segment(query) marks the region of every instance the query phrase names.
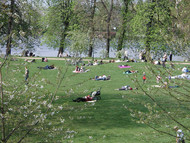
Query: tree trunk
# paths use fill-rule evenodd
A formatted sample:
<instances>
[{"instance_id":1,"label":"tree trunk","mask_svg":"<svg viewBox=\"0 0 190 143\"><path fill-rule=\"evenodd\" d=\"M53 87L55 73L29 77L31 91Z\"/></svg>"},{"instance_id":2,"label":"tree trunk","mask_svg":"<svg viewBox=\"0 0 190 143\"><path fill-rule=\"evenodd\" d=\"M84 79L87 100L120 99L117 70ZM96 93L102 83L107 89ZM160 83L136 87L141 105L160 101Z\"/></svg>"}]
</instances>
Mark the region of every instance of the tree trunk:
<instances>
[{"instance_id":1,"label":"tree trunk","mask_svg":"<svg viewBox=\"0 0 190 143\"><path fill-rule=\"evenodd\" d=\"M2 126L1 129L2 135L1 136L1 140L3 143L6 142L5 137L5 118L4 103L3 89L2 85L3 87L2 80L2 74L1 70L2 71L0 66L0 87L1 101L1 112L2 116L1 114L2 118L1 116L1 122Z\"/></svg>"},{"instance_id":2,"label":"tree trunk","mask_svg":"<svg viewBox=\"0 0 190 143\"><path fill-rule=\"evenodd\" d=\"M106 39L107 37L106 44L106 57L109 58L109 54L110 44L110 19L108 18L109 23L108 21L107 26L107 36Z\"/></svg>"},{"instance_id":3,"label":"tree trunk","mask_svg":"<svg viewBox=\"0 0 190 143\"><path fill-rule=\"evenodd\" d=\"M65 46L65 39L67 35L67 33L69 26L70 22L69 24L70 16L72 15L67 14L65 18L65 14L63 11L62 15L62 19L64 30L62 32L60 43L60 45L57 57L59 57L59 54L63 54ZM64 2L63 0L62 7L64 9L70 7L70 5L71 1L68 1L64 3ZM71 13L70 10L68 13L72 14Z\"/></svg>"},{"instance_id":4,"label":"tree trunk","mask_svg":"<svg viewBox=\"0 0 190 143\"><path fill-rule=\"evenodd\" d=\"M121 28L121 30L118 40L118 44L117 51L122 50L123 46L124 38L125 38L126 28L127 18L126 14L128 13L128 7L130 0L123 0L124 2L124 7L123 20Z\"/></svg>"},{"instance_id":5,"label":"tree trunk","mask_svg":"<svg viewBox=\"0 0 190 143\"><path fill-rule=\"evenodd\" d=\"M12 15L14 14L14 6L15 0L11 0L11 8L10 13L11 11L11 16L9 17L8 26L7 37L8 37L6 45L6 56L10 55L11 53L12 37L11 39L13 24L13 19Z\"/></svg>"},{"instance_id":6,"label":"tree trunk","mask_svg":"<svg viewBox=\"0 0 190 143\"><path fill-rule=\"evenodd\" d=\"M94 34L95 30L94 25L94 18L96 6L96 0L94 0L93 4L94 2L92 11L91 16L91 28L92 32L90 36L90 45L88 53L88 57L92 57L92 55L94 44Z\"/></svg>"},{"instance_id":7,"label":"tree trunk","mask_svg":"<svg viewBox=\"0 0 190 143\"><path fill-rule=\"evenodd\" d=\"M92 57L93 48L93 44L91 43L90 44L88 55L88 57ZM90 42L93 42L92 41L92 39L90 39Z\"/></svg>"},{"instance_id":8,"label":"tree trunk","mask_svg":"<svg viewBox=\"0 0 190 143\"><path fill-rule=\"evenodd\" d=\"M111 0L111 4L109 12L104 2L101 0L102 3L107 12L108 17L107 20L107 30L106 45L106 55L107 59L109 56L110 42L111 37L110 34L110 23L112 14L113 6L113 0Z\"/></svg>"},{"instance_id":9,"label":"tree trunk","mask_svg":"<svg viewBox=\"0 0 190 143\"><path fill-rule=\"evenodd\" d=\"M124 37L125 37L126 30L122 27L120 35L118 39L118 44L117 51L118 51L122 50L123 46Z\"/></svg>"},{"instance_id":10,"label":"tree trunk","mask_svg":"<svg viewBox=\"0 0 190 143\"><path fill-rule=\"evenodd\" d=\"M155 0L152 0L151 2L151 6L149 8L150 12L149 10L149 21L146 26L147 27L146 32L145 46L146 54L146 59L147 61L151 61L150 50L151 49L150 44L152 40L152 34L151 36L152 31L153 17L154 12L155 4L152 3L155 3Z\"/></svg>"}]
</instances>

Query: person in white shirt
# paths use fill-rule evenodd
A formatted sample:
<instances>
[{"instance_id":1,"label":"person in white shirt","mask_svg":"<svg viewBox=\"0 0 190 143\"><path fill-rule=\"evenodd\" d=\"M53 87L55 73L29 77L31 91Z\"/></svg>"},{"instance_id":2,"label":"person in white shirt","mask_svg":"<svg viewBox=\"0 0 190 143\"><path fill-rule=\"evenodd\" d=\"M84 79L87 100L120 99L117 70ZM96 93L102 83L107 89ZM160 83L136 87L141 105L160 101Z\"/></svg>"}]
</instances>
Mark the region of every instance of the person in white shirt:
<instances>
[{"instance_id":1,"label":"person in white shirt","mask_svg":"<svg viewBox=\"0 0 190 143\"><path fill-rule=\"evenodd\" d=\"M128 60L128 51L126 49L124 52L124 57L123 62L125 59Z\"/></svg>"},{"instance_id":2,"label":"person in white shirt","mask_svg":"<svg viewBox=\"0 0 190 143\"><path fill-rule=\"evenodd\" d=\"M164 53L163 60L163 62L167 62L167 53Z\"/></svg>"},{"instance_id":3,"label":"person in white shirt","mask_svg":"<svg viewBox=\"0 0 190 143\"><path fill-rule=\"evenodd\" d=\"M189 72L187 67L184 67L182 70L183 73L185 73Z\"/></svg>"},{"instance_id":4,"label":"person in white shirt","mask_svg":"<svg viewBox=\"0 0 190 143\"><path fill-rule=\"evenodd\" d=\"M180 129L176 126L175 125L174 130L175 130L177 134L176 139L176 143L185 143L184 136L184 134L181 129Z\"/></svg>"}]
</instances>

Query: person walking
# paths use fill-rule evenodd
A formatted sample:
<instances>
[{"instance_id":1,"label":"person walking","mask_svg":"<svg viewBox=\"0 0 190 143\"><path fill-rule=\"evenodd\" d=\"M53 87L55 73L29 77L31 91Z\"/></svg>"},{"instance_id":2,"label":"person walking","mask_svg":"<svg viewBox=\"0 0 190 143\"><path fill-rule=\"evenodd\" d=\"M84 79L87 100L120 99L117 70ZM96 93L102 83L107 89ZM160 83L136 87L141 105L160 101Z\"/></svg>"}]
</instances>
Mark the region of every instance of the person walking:
<instances>
[{"instance_id":1,"label":"person walking","mask_svg":"<svg viewBox=\"0 0 190 143\"><path fill-rule=\"evenodd\" d=\"M27 83L29 76L29 71L27 67L25 67L25 80Z\"/></svg>"},{"instance_id":2,"label":"person walking","mask_svg":"<svg viewBox=\"0 0 190 143\"><path fill-rule=\"evenodd\" d=\"M144 71L143 73L143 83L147 82L146 81L146 75Z\"/></svg>"},{"instance_id":3,"label":"person walking","mask_svg":"<svg viewBox=\"0 0 190 143\"><path fill-rule=\"evenodd\" d=\"M177 134L176 139L176 143L185 143L184 136L184 134L181 129L180 129L176 126L175 125L174 130L175 130Z\"/></svg>"}]
</instances>

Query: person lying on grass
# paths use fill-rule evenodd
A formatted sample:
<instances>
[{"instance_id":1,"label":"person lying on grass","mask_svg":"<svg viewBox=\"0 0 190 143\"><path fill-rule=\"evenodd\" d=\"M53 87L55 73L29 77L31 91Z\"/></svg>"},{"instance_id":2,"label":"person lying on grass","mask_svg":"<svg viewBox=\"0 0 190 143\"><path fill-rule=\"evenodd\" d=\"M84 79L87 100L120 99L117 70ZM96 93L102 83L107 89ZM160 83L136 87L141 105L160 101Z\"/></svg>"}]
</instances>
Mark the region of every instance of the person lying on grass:
<instances>
[{"instance_id":1,"label":"person lying on grass","mask_svg":"<svg viewBox=\"0 0 190 143\"><path fill-rule=\"evenodd\" d=\"M35 61L35 59L30 60L26 59L25 60L26 62L30 62L34 63Z\"/></svg>"},{"instance_id":2,"label":"person lying on grass","mask_svg":"<svg viewBox=\"0 0 190 143\"><path fill-rule=\"evenodd\" d=\"M50 65L48 65L44 67L38 67L36 68L43 69L55 69L55 66L53 65L48 66Z\"/></svg>"},{"instance_id":3,"label":"person lying on grass","mask_svg":"<svg viewBox=\"0 0 190 143\"><path fill-rule=\"evenodd\" d=\"M120 87L122 88L116 89L114 90L133 90L133 88L128 85L124 86ZM135 87L134 89L139 89Z\"/></svg>"},{"instance_id":4,"label":"person lying on grass","mask_svg":"<svg viewBox=\"0 0 190 143\"><path fill-rule=\"evenodd\" d=\"M83 97L79 97L75 99L73 99L73 102L96 102L95 98L90 96L90 95Z\"/></svg>"},{"instance_id":5,"label":"person lying on grass","mask_svg":"<svg viewBox=\"0 0 190 143\"><path fill-rule=\"evenodd\" d=\"M173 86L169 86L167 82L164 82L163 85L152 85L152 87L165 88L178 88L180 86L177 85Z\"/></svg>"},{"instance_id":6,"label":"person lying on grass","mask_svg":"<svg viewBox=\"0 0 190 143\"><path fill-rule=\"evenodd\" d=\"M107 75L104 75L100 76L95 76L95 78L91 80L110 80L111 76L110 75L106 76Z\"/></svg>"},{"instance_id":7,"label":"person lying on grass","mask_svg":"<svg viewBox=\"0 0 190 143\"><path fill-rule=\"evenodd\" d=\"M130 66L126 64L124 65L120 65L118 66L125 67Z\"/></svg>"},{"instance_id":8,"label":"person lying on grass","mask_svg":"<svg viewBox=\"0 0 190 143\"><path fill-rule=\"evenodd\" d=\"M134 73L138 73L138 71L137 70L133 71L135 70L128 70L122 73L125 74L129 74Z\"/></svg>"}]
</instances>

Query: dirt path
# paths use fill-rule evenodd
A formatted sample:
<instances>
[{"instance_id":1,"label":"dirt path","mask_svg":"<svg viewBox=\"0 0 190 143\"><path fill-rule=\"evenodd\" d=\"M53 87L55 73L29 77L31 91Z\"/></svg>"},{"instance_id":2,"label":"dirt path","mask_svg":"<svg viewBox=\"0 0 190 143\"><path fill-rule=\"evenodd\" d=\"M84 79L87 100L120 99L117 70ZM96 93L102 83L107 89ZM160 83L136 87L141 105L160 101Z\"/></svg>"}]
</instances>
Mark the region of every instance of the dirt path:
<instances>
[{"instance_id":1,"label":"dirt path","mask_svg":"<svg viewBox=\"0 0 190 143\"><path fill-rule=\"evenodd\" d=\"M16 58L23 59L30 59L28 60L37 59L42 59L42 57L18 57ZM54 58L50 57L50 59L48 56L48 60L68 60L72 58ZM175 62L172 64L177 64L190 65L190 62L185 62L181 63ZM83 59L83 61L91 61L91 59ZM102 60L107 62L110 60ZM166 62L166 64L170 64L168 63Z\"/></svg>"}]
</instances>

